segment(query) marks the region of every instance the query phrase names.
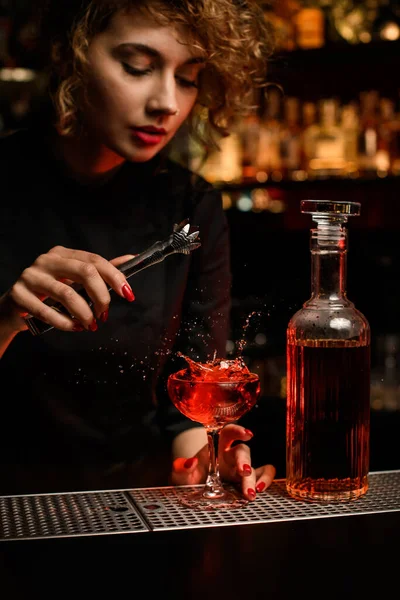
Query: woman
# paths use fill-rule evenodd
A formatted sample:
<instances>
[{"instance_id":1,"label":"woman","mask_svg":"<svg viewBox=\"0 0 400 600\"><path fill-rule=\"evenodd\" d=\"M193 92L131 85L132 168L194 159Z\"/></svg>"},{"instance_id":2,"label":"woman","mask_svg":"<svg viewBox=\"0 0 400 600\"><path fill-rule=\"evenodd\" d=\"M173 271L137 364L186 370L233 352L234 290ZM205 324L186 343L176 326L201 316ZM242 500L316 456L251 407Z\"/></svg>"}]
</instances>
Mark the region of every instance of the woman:
<instances>
[{"instance_id":1,"label":"woman","mask_svg":"<svg viewBox=\"0 0 400 600\"><path fill-rule=\"evenodd\" d=\"M2 494L198 483L204 481L208 466L205 430L184 418L173 407L164 387L168 374L183 366L178 351L199 361L224 354L228 328L230 280L228 234L220 194L205 181L167 158L170 141L186 121L195 133L202 130L204 143L211 145L249 104L253 88L263 84L271 37L255 1L236 0L55 0L46 3L39 29L40 50L49 67L49 90L54 110L32 130L15 132L0 141L2 183L12 193L2 207L0 246L2 253L0 272L0 367L4 393L3 402L2 469L0 480ZM235 423L222 432L219 456L222 477L237 483L250 501L271 483L276 471L272 465L252 469L249 446L252 433ZM172 233L173 225L187 219L200 230L201 247L189 256L175 255L127 280L116 266ZM31 336L24 319L30 314L54 327L42 336ZM42 301L47 298L60 301L74 318L53 310ZM73 290L72 282L82 285L92 300L91 305Z\"/></svg>"}]
</instances>

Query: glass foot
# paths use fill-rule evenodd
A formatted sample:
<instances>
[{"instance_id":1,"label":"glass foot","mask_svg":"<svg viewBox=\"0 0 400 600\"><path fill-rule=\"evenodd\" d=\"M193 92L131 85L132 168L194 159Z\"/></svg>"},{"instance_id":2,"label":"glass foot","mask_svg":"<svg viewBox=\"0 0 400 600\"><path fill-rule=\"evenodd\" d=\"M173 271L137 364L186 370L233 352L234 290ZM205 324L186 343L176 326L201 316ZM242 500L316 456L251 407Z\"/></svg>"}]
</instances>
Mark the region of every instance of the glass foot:
<instances>
[{"instance_id":1,"label":"glass foot","mask_svg":"<svg viewBox=\"0 0 400 600\"><path fill-rule=\"evenodd\" d=\"M195 510L204 510L208 511L217 510L228 510L237 509L247 505L248 500L245 498L238 492L233 489L231 490L223 488L225 489L223 491L211 495L209 494L205 494L203 488L194 492L183 492L179 497L179 503L187 508Z\"/></svg>"}]
</instances>

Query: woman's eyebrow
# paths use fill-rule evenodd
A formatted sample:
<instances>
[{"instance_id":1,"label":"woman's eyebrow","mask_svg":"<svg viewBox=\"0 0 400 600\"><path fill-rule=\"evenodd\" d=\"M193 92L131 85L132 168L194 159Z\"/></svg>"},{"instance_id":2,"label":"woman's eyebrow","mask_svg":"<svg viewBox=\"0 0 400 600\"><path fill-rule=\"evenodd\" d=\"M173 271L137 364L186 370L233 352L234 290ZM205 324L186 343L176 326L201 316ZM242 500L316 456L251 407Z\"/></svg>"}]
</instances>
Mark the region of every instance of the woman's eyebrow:
<instances>
[{"instance_id":1,"label":"woman's eyebrow","mask_svg":"<svg viewBox=\"0 0 400 600\"><path fill-rule=\"evenodd\" d=\"M159 52L155 49L145 44L139 43L134 43L123 43L118 46L118 50L129 52L137 52L151 56L156 58L161 56Z\"/></svg>"},{"instance_id":2,"label":"woman's eyebrow","mask_svg":"<svg viewBox=\"0 0 400 600\"><path fill-rule=\"evenodd\" d=\"M154 58L163 59L161 53L154 48L145 44L141 43L135 43L132 42L128 43L123 43L119 45L117 49L121 51L130 52L138 52ZM183 64L187 65L202 64L206 62L205 57L203 56L192 56Z\"/></svg>"}]
</instances>

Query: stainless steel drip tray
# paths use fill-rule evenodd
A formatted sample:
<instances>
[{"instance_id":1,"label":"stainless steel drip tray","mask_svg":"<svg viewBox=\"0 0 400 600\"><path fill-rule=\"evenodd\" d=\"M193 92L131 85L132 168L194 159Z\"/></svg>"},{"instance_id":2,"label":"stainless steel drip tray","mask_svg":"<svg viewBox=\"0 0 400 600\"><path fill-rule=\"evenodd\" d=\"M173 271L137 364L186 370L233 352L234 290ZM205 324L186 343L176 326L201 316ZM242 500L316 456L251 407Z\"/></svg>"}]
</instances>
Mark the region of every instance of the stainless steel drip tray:
<instances>
[{"instance_id":1,"label":"stainless steel drip tray","mask_svg":"<svg viewBox=\"0 0 400 600\"><path fill-rule=\"evenodd\" d=\"M275 480L265 492L258 495L256 500L238 509L228 510L198 511L182 507L179 502L179 495L191 487L138 488L127 490L114 490L32 495L0 496L0 541L89 536L173 530L276 522L400 511L400 470L371 473L369 477L369 490L365 496L352 502L336 504L324 504L304 502L292 498L287 494L284 479ZM192 486L193 490L199 486Z\"/></svg>"},{"instance_id":2,"label":"stainless steel drip tray","mask_svg":"<svg viewBox=\"0 0 400 600\"><path fill-rule=\"evenodd\" d=\"M132 504L127 494L123 489L114 491L84 492L30 495L6 496L0 497L0 541L86 536L110 534L148 532L148 527Z\"/></svg>"},{"instance_id":3,"label":"stainless steel drip tray","mask_svg":"<svg viewBox=\"0 0 400 600\"><path fill-rule=\"evenodd\" d=\"M265 492L258 494L256 500L239 509L203 511L186 508L179 504L179 495L191 487L180 487L135 489L128 492L150 527L154 531L233 525L264 523L305 519L309 519L400 511L400 470L394 471L374 472L369 475L369 489L365 496L349 503L326 504L302 501L291 498L286 491L285 479L275 480Z\"/></svg>"}]
</instances>

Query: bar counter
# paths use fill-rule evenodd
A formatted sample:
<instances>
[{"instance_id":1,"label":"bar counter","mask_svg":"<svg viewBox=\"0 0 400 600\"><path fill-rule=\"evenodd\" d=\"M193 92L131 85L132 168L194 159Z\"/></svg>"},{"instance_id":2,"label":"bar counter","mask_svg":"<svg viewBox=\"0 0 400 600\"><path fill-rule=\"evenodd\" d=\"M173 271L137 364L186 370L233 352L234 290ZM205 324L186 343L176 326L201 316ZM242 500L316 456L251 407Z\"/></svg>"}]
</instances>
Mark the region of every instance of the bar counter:
<instances>
[{"instance_id":1,"label":"bar counter","mask_svg":"<svg viewBox=\"0 0 400 600\"><path fill-rule=\"evenodd\" d=\"M371 472L369 490L363 498L344 504L318 504L294 500L287 495L284 480L275 480L270 488L247 506L229 511L195 511L181 507L177 499L184 488L169 487L0 497L0 589L4 598L27 598L36 593L57 598L73 594L103 597L111 591L114 597L120 593L143 597L160 595L176 599L235 598L257 597L288 598L306 594L310 597L370 598L373 593L399 595L400 521L400 471Z\"/></svg>"}]
</instances>

